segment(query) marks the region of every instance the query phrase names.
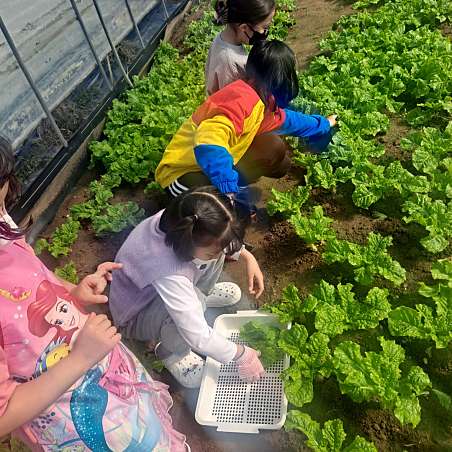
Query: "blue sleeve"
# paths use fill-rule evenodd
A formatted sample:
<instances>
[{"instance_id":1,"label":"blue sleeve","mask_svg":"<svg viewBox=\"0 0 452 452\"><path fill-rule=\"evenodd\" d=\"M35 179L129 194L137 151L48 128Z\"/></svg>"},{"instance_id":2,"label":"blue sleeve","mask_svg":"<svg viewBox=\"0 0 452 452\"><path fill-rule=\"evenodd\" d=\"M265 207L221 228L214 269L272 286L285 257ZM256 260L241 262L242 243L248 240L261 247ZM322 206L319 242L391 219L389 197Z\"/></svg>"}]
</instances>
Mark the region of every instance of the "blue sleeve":
<instances>
[{"instance_id":1,"label":"blue sleeve","mask_svg":"<svg viewBox=\"0 0 452 452\"><path fill-rule=\"evenodd\" d=\"M330 130L330 123L326 118L320 115L308 115L288 109L284 109L286 117L284 122L280 128L274 132L280 135L286 135L298 137L314 137L327 134Z\"/></svg>"},{"instance_id":2,"label":"blue sleeve","mask_svg":"<svg viewBox=\"0 0 452 452\"><path fill-rule=\"evenodd\" d=\"M234 168L234 163L232 157L225 147L215 145L202 144L195 147L194 151L197 162L203 171L210 180L214 186L218 188L221 193L238 193L238 180L239 176L237 172Z\"/></svg>"}]
</instances>

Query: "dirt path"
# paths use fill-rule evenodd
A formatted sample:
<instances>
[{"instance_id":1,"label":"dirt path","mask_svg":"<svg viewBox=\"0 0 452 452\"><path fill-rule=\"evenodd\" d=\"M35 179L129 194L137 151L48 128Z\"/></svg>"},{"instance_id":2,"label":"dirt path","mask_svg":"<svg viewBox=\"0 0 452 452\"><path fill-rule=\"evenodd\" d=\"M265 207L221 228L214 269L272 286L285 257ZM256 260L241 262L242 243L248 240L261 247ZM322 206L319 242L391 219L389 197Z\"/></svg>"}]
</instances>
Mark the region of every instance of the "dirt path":
<instances>
[{"instance_id":1,"label":"dirt path","mask_svg":"<svg viewBox=\"0 0 452 452\"><path fill-rule=\"evenodd\" d=\"M286 40L287 44L295 51L298 61L299 69L304 70L308 66L311 59L318 54L320 50L319 43L331 29L332 25L341 17L353 13L350 2L339 0L305 0L297 2L299 6L296 12L297 24L291 32Z\"/></svg>"}]
</instances>

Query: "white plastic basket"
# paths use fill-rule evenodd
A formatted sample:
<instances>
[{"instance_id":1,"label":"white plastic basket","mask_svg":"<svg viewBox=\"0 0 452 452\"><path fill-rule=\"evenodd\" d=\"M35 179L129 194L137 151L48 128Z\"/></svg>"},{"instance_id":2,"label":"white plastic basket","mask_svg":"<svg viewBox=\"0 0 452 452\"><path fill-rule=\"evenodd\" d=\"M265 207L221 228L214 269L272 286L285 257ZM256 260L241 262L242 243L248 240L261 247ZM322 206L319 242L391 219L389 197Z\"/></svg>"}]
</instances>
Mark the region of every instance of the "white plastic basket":
<instances>
[{"instance_id":1,"label":"white plastic basket","mask_svg":"<svg viewBox=\"0 0 452 452\"><path fill-rule=\"evenodd\" d=\"M236 363L222 364L211 358L207 358L197 404L195 416L197 422L202 425L217 427L217 431L241 433L259 433L259 429L266 429L279 430L284 424L287 411L287 401L279 374L289 366L289 358L287 354L283 359L266 369L266 373L258 382L249 384L239 378ZM248 322L256 320L277 326L280 326L276 317L271 314L254 311L240 311L235 314L226 314L218 316L212 328L236 343L242 343L239 336L241 327Z\"/></svg>"}]
</instances>

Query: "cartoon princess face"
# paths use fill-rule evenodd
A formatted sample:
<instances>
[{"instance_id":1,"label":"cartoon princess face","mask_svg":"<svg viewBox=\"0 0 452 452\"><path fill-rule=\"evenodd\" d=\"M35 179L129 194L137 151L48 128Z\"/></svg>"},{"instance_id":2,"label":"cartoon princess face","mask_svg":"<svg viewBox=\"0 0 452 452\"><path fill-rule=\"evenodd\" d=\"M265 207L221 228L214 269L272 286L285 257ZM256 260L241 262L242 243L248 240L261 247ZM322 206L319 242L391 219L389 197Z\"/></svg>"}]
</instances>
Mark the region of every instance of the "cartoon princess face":
<instances>
[{"instance_id":1,"label":"cartoon princess face","mask_svg":"<svg viewBox=\"0 0 452 452\"><path fill-rule=\"evenodd\" d=\"M87 316L83 308L76 299L71 296L64 287L45 280L43 280L36 291L36 300L29 305L27 310L28 324L30 332L34 335L40 337L44 337L53 327L56 331L53 340L64 339L66 343L70 344L73 335L84 326Z\"/></svg>"},{"instance_id":2,"label":"cartoon princess face","mask_svg":"<svg viewBox=\"0 0 452 452\"><path fill-rule=\"evenodd\" d=\"M57 302L48 312L44 317L45 321L51 325L57 326L65 331L69 331L80 326L81 316L80 311L77 310L73 304L67 301L57 297Z\"/></svg>"}]
</instances>

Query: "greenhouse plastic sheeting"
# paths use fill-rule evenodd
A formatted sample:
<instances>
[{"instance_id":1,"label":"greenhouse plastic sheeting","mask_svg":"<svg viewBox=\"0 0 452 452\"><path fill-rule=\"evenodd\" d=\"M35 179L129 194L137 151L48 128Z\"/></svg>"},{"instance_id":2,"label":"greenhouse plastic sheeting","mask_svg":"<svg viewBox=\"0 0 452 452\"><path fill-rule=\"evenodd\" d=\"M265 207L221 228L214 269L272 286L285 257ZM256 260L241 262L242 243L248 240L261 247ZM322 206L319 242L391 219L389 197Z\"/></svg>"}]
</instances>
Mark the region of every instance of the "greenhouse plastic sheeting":
<instances>
[{"instance_id":1,"label":"greenhouse plastic sheeting","mask_svg":"<svg viewBox=\"0 0 452 452\"><path fill-rule=\"evenodd\" d=\"M14 41L25 64L48 106L52 109L68 95L94 68L96 63L69 1L70 0L2 0L0 4L0 13ZM23 141L30 132L44 116L43 111L18 65L3 35L0 35L0 133L8 138L15 147ZM134 28L124 0L97 0L113 42L117 44ZM102 60L111 50L94 7L92 0L75 0L98 56ZM128 0L137 22L161 1L159 0Z\"/></svg>"}]
</instances>

